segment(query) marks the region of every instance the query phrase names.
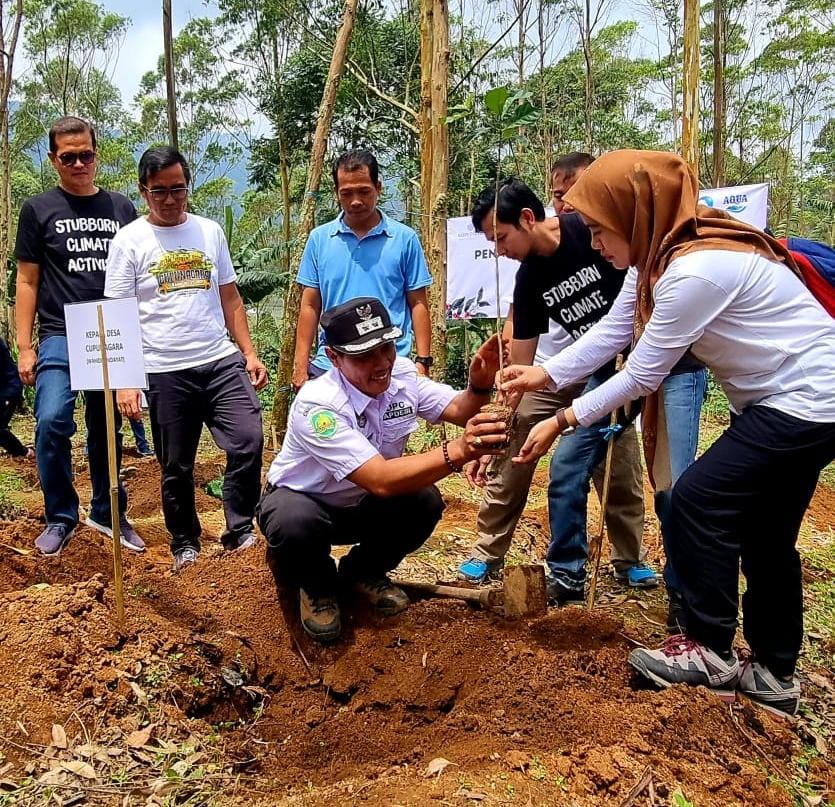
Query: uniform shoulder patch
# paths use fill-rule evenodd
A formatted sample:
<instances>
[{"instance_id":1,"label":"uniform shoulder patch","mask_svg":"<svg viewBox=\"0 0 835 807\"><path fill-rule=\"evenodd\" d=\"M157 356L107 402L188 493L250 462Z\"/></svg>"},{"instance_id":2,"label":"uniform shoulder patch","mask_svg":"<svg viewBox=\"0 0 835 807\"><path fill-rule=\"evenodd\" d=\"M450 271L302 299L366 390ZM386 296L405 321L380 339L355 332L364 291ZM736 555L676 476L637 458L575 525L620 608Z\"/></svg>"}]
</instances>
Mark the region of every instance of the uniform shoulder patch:
<instances>
[{"instance_id":1,"label":"uniform shoulder patch","mask_svg":"<svg viewBox=\"0 0 835 807\"><path fill-rule=\"evenodd\" d=\"M309 414L309 418L313 432L318 436L324 438L330 438L337 432L337 417L335 413L328 409L317 409Z\"/></svg>"}]
</instances>

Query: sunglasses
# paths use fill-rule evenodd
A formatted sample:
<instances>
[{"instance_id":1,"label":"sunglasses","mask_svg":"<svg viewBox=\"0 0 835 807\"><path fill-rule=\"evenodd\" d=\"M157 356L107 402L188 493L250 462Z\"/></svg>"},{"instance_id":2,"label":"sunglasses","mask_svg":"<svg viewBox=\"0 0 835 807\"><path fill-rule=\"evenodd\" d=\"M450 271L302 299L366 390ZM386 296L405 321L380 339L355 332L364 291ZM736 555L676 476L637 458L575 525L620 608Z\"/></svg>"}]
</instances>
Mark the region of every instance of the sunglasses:
<instances>
[{"instance_id":1,"label":"sunglasses","mask_svg":"<svg viewBox=\"0 0 835 807\"><path fill-rule=\"evenodd\" d=\"M156 201L164 201L170 193L175 201L181 201L185 199L189 191L188 187L160 188L151 189L143 185L140 187L152 198Z\"/></svg>"},{"instance_id":2,"label":"sunglasses","mask_svg":"<svg viewBox=\"0 0 835 807\"><path fill-rule=\"evenodd\" d=\"M86 150L79 152L66 152L56 156L63 166L68 167L75 165L78 160L84 165L90 165L96 160L96 152L91 150Z\"/></svg>"}]
</instances>

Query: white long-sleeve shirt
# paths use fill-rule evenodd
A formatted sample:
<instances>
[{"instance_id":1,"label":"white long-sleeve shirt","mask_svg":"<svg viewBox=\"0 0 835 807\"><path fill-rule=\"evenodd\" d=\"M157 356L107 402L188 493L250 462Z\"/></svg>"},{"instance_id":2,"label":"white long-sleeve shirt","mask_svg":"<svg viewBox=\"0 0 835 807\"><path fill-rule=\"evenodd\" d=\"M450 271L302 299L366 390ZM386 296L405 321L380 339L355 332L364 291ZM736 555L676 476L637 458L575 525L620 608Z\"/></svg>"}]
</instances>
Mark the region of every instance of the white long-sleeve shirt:
<instances>
[{"instance_id":1,"label":"white long-sleeve shirt","mask_svg":"<svg viewBox=\"0 0 835 807\"><path fill-rule=\"evenodd\" d=\"M574 401L573 410L580 423L588 426L619 406L656 390L689 347L694 356L712 369L736 413L759 403L812 422L835 422L835 322L788 267L768 261L759 255L720 250L702 250L674 259L654 288L654 312L622 371L596 389ZM627 343L631 334L635 297L635 281L628 276L622 293L607 316L571 346L543 365L557 386L562 387L597 368Z\"/></svg>"}]
</instances>

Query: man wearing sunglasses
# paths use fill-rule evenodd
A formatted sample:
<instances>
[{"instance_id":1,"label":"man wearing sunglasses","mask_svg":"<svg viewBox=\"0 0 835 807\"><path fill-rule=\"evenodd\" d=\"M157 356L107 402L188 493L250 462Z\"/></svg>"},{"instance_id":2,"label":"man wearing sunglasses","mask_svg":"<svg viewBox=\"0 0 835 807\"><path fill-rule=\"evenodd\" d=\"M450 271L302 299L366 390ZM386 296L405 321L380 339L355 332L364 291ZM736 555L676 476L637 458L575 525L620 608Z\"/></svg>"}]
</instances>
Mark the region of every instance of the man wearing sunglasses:
<instances>
[{"instance_id":1,"label":"man wearing sunglasses","mask_svg":"<svg viewBox=\"0 0 835 807\"><path fill-rule=\"evenodd\" d=\"M79 521L79 498L73 486L71 439L76 430L74 415L76 393L71 390L63 305L103 298L105 264L111 240L121 227L137 218L132 202L123 195L98 188L94 183L96 171L96 136L91 124L77 117L63 117L49 131L49 158L59 177L59 186L27 200L21 208L15 251L17 261L16 318L19 375L26 385L35 385L36 457L45 507L46 527L34 543L43 556L57 556L69 541ZM112 536L104 395L100 392L86 392L85 408L92 493L87 525L107 535ZM119 497L121 543L130 550L142 552L145 544L125 517L127 496L120 484ZM117 463L121 458L120 418L116 417ZM36 313L38 322L38 345L33 338Z\"/></svg>"},{"instance_id":2,"label":"man wearing sunglasses","mask_svg":"<svg viewBox=\"0 0 835 807\"><path fill-rule=\"evenodd\" d=\"M204 423L227 456L222 496L227 527L220 540L226 551L240 551L254 545L253 519L259 493L263 440L260 405L255 391L267 384L267 371L256 355L225 236L217 222L188 212L189 165L181 153L169 146L147 149L139 161L139 188L150 212L124 229L115 238L107 262L105 295L109 297L137 296L149 388L147 394L155 449L162 470L162 504L176 572L196 562L200 549L201 528L195 505L193 470L200 436ZM119 410L125 417L141 417L139 390L120 390L117 395Z\"/></svg>"}]
</instances>

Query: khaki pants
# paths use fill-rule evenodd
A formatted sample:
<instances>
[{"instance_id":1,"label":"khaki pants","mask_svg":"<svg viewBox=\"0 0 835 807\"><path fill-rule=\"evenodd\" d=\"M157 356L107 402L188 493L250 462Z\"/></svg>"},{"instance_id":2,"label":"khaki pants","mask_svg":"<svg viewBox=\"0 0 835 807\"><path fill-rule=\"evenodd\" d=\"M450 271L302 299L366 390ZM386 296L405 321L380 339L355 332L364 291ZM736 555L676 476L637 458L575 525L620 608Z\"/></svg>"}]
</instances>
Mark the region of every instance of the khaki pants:
<instances>
[{"instance_id":1,"label":"khaki pants","mask_svg":"<svg viewBox=\"0 0 835 807\"><path fill-rule=\"evenodd\" d=\"M526 503L528 492L537 464L516 464L511 461L519 452L533 426L555 413L558 409L569 405L583 390L581 385L556 392L536 391L526 393L518 407L513 438L506 454L495 458L488 471L488 480L478 517L478 539L473 549L473 555L489 563L502 560L510 547L513 533ZM644 509L642 469L635 426L629 426L615 443L606 519L607 533L611 546L611 560L616 569L623 570L643 560L647 554L642 544ZM600 463L594 472L594 482L599 496L602 491L604 463Z\"/></svg>"}]
</instances>

